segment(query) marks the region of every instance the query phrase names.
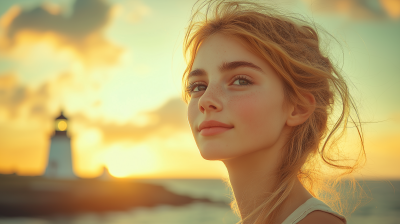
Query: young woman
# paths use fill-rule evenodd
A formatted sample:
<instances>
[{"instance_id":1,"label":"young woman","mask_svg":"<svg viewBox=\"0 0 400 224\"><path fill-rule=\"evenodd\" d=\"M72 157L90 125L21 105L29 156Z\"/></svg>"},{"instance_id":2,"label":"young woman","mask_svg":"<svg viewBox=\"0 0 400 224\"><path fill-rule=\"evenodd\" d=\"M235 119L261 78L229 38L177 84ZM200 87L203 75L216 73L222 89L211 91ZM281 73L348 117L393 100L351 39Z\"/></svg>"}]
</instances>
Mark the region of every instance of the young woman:
<instances>
[{"instance_id":1,"label":"young woman","mask_svg":"<svg viewBox=\"0 0 400 224\"><path fill-rule=\"evenodd\" d=\"M242 223L303 223L311 224L315 223L344 224L346 220L339 210L334 211L324 203L329 197L338 198L334 191L329 191L326 195L326 185L321 185L326 179L320 164L340 170L347 174L354 170L357 164L343 164L337 152L331 153L335 142L345 131L351 108L356 110L345 81L328 57L321 52L319 38L317 32L302 20L280 14L275 10L258 4L246 2L207 1L194 13L188 29L184 43L184 52L189 60L183 78L183 97L188 106L188 118L194 138L203 158L209 160L220 160L226 165L235 199L232 205L240 215ZM339 106L339 115L336 121L329 124L335 104ZM363 140L359 123L355 122L361 141ZM332 200L328 203L334 205ZM202 15L202 9L206 10Z\"/></svg>"}]
</instances>

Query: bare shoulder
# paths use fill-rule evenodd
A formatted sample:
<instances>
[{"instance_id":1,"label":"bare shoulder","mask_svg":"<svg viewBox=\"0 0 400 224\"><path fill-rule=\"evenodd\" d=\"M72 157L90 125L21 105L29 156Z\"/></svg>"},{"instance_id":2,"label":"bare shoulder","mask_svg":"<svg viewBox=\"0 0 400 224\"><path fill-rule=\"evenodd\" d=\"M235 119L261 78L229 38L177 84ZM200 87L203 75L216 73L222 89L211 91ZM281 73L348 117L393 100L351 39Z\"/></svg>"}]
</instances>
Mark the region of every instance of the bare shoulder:
<instances>
[{"instance_id":1,"label":"bare shoulder","mask_svg":"<svg viewBox=\"0 0 400 224\"><path fill-rule=\"evenodd\" d=\"M309 214L303 219L297 224L317 224L321 223L328 224L344 224L344 222L340 219L334 215L326 212L320 211L316 210L318 211L314 211Z\"/></svg>"}]
</instances>

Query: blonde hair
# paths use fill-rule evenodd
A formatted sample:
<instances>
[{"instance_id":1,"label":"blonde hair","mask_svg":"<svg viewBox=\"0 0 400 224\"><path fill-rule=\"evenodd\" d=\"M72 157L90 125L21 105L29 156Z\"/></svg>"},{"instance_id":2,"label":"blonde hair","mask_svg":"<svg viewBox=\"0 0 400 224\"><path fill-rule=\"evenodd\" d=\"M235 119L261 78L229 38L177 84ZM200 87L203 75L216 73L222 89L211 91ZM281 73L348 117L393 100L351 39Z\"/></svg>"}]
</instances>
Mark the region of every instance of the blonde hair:
<instances>
[{"instance_id":1,"label":"blonde hair","mask_svg":"<svg viewBox=\"0 0 400 224\"><path fill-rule=\"evenodd\" d=\"M308 93L313 95L316 103L315 110L306 122L294 128L284 150L286 150L282 159L282 164L278 172L278 183L269 197L256 209L241 221L242 222L257 214L256 223L272 222L293 186L295 178L299 179L303 185L313 196L322 200L343 215L345 206L340 201L340 194L335 187L341 177L352 172L361 165L365 158L362 129L358 111L345 80L337 67L331 62L330 58L321 52L320 39L315 25L295 16L281 13L277 8L246 1L208 0L198 4L198 9L193 12L184 40L184 54L187 60L187 66L182 78L183 92L182 97L186 104L190 99L190 95L185 88L188 84L187 74L192 70L192 66L198 50L204 40L216 33L234 36L240 39L256 53L267 61L280 77L284 84L286 102L305 107L310 106L303 94ZM348 122L354 123L359 136L361 144L360 151L355 161L351 164L338 152L337 142L345 134ZM342 171L335 178L325 179L325 173L319 168L324 165ZM333 120L334 105L339 106L340 115ZM236 202L234 199L230 206L239 214ZM353 117L351 110L355 113Z\"/></svg>"}]
</instances>

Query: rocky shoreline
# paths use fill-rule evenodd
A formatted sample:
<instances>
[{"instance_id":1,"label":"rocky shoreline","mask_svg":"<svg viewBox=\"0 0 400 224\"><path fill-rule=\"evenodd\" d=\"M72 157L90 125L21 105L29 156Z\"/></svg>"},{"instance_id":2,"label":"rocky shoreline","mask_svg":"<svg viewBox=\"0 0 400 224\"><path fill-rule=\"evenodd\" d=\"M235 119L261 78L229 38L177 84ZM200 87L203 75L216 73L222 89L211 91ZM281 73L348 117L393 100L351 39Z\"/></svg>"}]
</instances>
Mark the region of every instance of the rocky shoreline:
<instances>
[{"instance_id":1,"label":"rocky shoreline","mask_svg":"<svg viewBox=\"0 0 400 224\"><path fill-rule=\"evenodd\" d=\"M118 211L131 209L135 207L150 207L165 204L167 205L180 206L195 202L215 203L227 206L222 202L214 202L204 198L194 198L173 193L161 186L153 184L143 183L139 181L122 179L108 180L90 179L60 180L48 179L40 176L34 177L10 175L0 175L0 217L27 217L57 215L68 215L86 212L97 212Z\"/></svg>"}]
</instances>

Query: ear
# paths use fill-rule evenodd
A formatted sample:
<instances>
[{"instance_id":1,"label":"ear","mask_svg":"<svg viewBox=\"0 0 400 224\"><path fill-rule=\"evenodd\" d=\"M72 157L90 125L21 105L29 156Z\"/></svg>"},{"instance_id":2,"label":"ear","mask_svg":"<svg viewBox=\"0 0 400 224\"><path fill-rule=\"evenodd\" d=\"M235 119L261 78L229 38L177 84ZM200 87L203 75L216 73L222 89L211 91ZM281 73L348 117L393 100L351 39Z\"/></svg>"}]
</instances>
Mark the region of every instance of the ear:
<instances>
[{"instance_id":1,"label":"ear","mask_svg":"<svg viewBox=\"0 0 400 224\"><path fill-rule=\"evenodd\" d=\"M303 94L303 95L306 100L308 105L306 106L296 104L289 107L289 111L288 117L286 123L289 126L296 126L301 124L305 122L313 112L314 112L316 103L315 100L314 96L310 93L305 93L307 94Z\"/></svg>"}]
</instances>

